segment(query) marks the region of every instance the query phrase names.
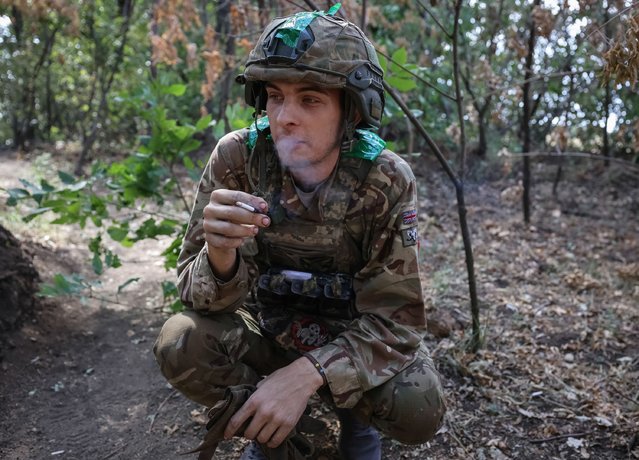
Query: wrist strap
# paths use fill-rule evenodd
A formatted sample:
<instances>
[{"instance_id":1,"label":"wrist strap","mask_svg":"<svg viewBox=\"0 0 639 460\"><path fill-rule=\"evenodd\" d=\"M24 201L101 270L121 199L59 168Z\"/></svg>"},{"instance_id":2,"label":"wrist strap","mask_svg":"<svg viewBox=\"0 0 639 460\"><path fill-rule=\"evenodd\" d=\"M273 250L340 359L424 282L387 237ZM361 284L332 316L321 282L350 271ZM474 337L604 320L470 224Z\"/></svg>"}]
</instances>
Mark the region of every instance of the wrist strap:
<instances>
[{"instance_id":1,"label":"wrist strap","mask_svg":"<svg viewBox=\"0 0 639 460\"><path fill-rule=\"evenodd\" d=\"M321 376L323 380L323 384L326 385L328 384L327 376L326 375L325 370L319 362L311 355L307 353L304 353L303 356L307 358L310 361Z\"/></svg>"}]
</instances>

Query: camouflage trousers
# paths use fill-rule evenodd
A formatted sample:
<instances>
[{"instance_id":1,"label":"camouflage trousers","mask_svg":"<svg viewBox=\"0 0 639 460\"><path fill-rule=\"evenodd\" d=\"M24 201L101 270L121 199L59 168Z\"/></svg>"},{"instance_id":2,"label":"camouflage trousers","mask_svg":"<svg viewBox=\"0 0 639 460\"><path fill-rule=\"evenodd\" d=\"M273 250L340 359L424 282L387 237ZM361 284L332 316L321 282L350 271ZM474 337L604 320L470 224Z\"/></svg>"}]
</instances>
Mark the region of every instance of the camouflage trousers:
<instances>
[{"instance_id":1,"label":"camouflage trousers","mask_svg":"<svg viewBox=\"0 0 639 460\"><path fill-rule=\"evenodd\" d=\"M213 406L224 394L226 387L243 384L256 384L261 378L299 358L300 354L282 349L274 342L262 336L256 320L247 312L241 309L234 313L205 316L189 311L175 315L166 321L154 346L154 352L162 373L171 385L190 399L206 406ZM352 414L363 423L372 425L385 435L404 443L415 444L426 442L432 438L441 422L445 409L440 378L426 349L423 345L415 362L382 385L366 392L352 410ZM333 406L328 387L320 389L321 398Z\"/></svg>"}]
</instances>

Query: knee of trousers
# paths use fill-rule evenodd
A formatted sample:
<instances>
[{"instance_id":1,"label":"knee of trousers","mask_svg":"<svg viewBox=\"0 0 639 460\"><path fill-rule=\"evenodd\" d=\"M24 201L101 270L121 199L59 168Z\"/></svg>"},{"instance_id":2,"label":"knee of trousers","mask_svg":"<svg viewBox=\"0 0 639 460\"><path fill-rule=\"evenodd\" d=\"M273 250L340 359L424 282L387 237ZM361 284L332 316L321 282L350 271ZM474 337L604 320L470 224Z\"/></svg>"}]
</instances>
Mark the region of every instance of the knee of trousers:
<instances>
[{"instance_id":1,"label":"knee of trousers","mask_svg":"<svg viewBox=\"0 0 639 460\"><path fill-rule=\"evenodd\" d=\"M156 359L165 378L176 388L188 394L190 386L225 384L220 376L237 373L240 369L233 370L248 346L245 336L245 328L239 316L234 314L223 314L212 317L206 317L192 311L188 311L171 316L163 326L153 348ZM246 372L245 366L238 366Z\"/></svg>"},{"instance_id":2,"label":"knee of trousers","mask_svg":"<svg viewBox=\"0 0 639 460\"><path fill-rule=\"evenodd\" d=\"M380 387L372 391L377 401L374 406L371 422L385 434L404 444L421 444L432 439L441 425L446 408L439 374L435 369L431 358L427 355L419 358L405 370Z\"/></svg>"}]
</instances>

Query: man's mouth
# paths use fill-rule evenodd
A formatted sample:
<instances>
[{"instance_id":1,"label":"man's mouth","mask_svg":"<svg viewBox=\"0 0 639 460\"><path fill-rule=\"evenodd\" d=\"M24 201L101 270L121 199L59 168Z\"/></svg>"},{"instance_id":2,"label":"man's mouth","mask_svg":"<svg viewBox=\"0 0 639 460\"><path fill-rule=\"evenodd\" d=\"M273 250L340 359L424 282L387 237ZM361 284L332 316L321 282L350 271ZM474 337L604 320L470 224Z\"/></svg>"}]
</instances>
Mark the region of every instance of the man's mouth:
<instances>
[{"instance_id":1,"label":"man's mouth","mask_svg":"<svg viewBox=\"0 0 639 460\"><path fill-rule=\"evenodd\" d=\"M275 143L277 147L278 151L284 154L288 153L292 151L301 145L306 143L305 141L296 137L287 136L283 137L280 137Z\"/></svg>"}]
</instances>

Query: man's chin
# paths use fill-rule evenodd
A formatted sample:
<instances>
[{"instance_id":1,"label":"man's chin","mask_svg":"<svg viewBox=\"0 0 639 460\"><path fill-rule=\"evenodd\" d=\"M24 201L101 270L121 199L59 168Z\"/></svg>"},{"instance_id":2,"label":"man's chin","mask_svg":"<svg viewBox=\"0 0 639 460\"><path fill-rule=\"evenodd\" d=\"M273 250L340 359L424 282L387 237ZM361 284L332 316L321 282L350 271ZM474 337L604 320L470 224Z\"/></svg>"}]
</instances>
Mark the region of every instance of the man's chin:
<instances>
[{"instance_id":1,"label":"man's chin","mask_svg":"<svg viewBox=\"0 0 639 460\"><path fill-rule=\"evenodd\" d=\"M305 169L313 165L313 161L307 156L302 154L293 154L289 156L283 155L278 154L279 161L282 166L283 167L291 171L297 171L295 170Z\"/></svg>"},{"instance_id":2,"label":"man's chin","mask_svg":"<svg viewBox=\"0 0 639 460\"><path fill-rule=\"evenodd\" d=\"M304 161L299 161L309 157L308 152L309 147L304 141L295 141L293 142L288 141L275 144L278 156L283 165L287 166L291 166Z\"/></svg>"}]
</instances>

